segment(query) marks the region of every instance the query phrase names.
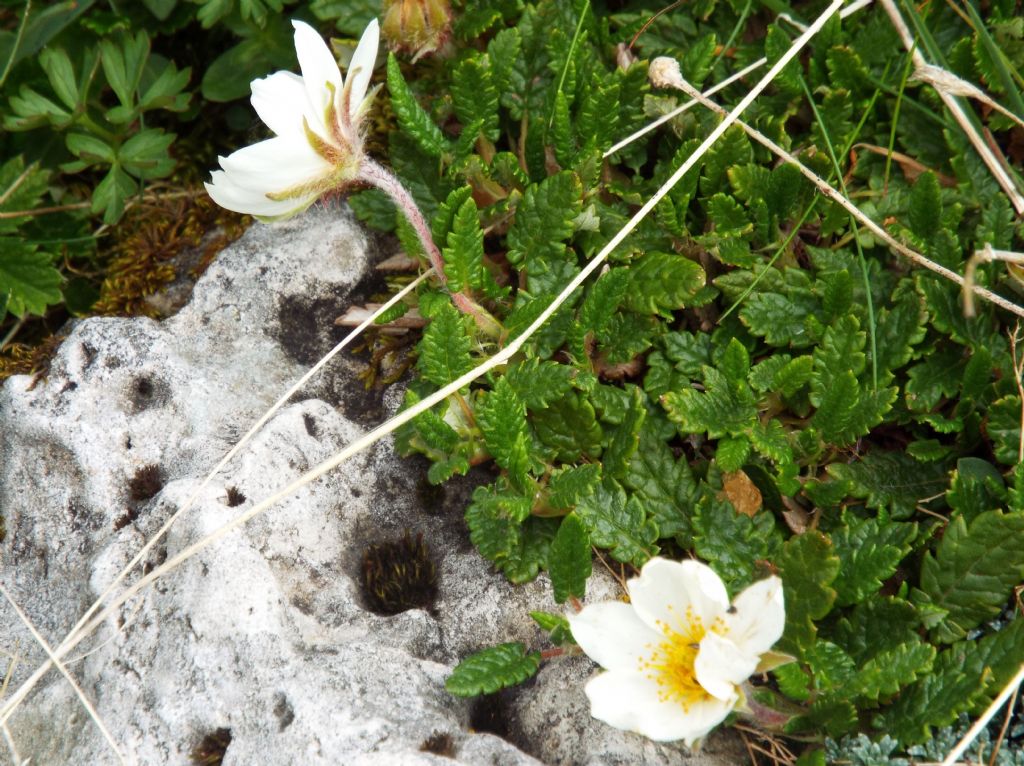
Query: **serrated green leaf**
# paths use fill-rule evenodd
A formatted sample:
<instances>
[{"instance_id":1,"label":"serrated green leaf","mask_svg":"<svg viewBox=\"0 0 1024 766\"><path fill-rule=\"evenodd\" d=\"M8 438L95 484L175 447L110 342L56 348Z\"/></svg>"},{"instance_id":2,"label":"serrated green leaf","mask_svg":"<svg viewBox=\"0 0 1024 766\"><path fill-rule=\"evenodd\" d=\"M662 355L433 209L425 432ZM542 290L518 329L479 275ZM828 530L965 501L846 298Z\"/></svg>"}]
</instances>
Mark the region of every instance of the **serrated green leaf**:
<instances>
[{"instance_id":1,"label":"serrated green leaf","mask_svg":"<svg viewBox=\"0 0 1024 766\"><path fill-rule=\"evenodd\" d=\"M547 178L539 184L529 186L516 209L514 221L508 233L508 246L507 259L516 267L529 266L534 262L542 262L561 257L565 250L564 242L574 233L573 221L582 209L582 186L577 176L570 171L563 171Z\"/></svg>"},{"instance_id":2,"label":"serrated green leaf","mask_svg":"<svg viewBox=\"0 0 1024 766\"><path fill-rule=\"evenodd\" d=\"M540 361L536 357L508 367L505 377L512 389L531 411L545 408L562 397L571 390L575 371L572 367L548 361Z\"/></svg>"},{"instance_id":3,"label":"serrated green leaf","mask_svg":"<svg viewBox=\"0 0 1024 766\"><path fill-rule=\"evenodd\" d=\"M911 231L924 242L931 242L941 227L942 215L941 191L935 174L929 170L920 175L912 188L909 199L908 212L908 225Z\"/></svg>"},{"instance_id":4,"label":"serrated green leaf","mask_svg":"<svg viewBox=\"0 0 1024 766\"><path fill-rule=\"evenodd\" d=\"M456 475L464 475L470 470L470 464L467 458L463 455L459 454L439 458L436 462L434 462L428 470L427 477L430 484L439 485L447 481Z\"/></svg>"},{"instance_id":5,"label":"serrated green leaf","mask_svg":"<svg viewBox=\"0 0 1024 766\"><path fill-rule=\"evenodd\" d=\"M739 470L747 460L751 452L752 446L750 440L743 436L720 438L715 453L715 460L719 468L724 472L731 472Z\"/></svg>"},{"instance_id":6,"label":"serrated green leaf","mask_svg":"<svg viewBox=\"0 0 1024 766\"><path fill-rule=\"evenodd\" d=\"M50 173L41 169L38 162L25 166L23 157L19 155L8 160L0 167L0 211L10 217L0 218L0 233L14 232L22 223L30 220L31 216L9 216L13 212L30 210L39 205L47 189Z\"/></svg>"},{"instance_id":7,"label":"serrated green leaf","mask_svg":"<svg viewBox=\"0 0 1024 766\"><path fill-rule=\"evenodd\" d=\"M54 268L52 255L44 252L39 252L36 245L27 243L17 237L0 237L0 295L4 300L6 311L20 318L28 313L42 316L48 305L59 303L62 298L60 287L63 279L59 271Z\"/></svg>"},{"instance_id":8,"label":"serrated green leaf","mask_svg":"<svg viewBox=\"0 0 1024 766\"><path fill-rule=\"evenodd\" d=\"M601 479L601 465L596 463L591 463L578 466L569 466L556 470L551 474L547 488L547 505L554 509L570 509L575 507L581 500L594 492Z\"/></svg>"},{"instance_id":9,"label":"serrated green leaf","mask_svg":"<svg viewBox=\"0 0 1024 766\"><path fill-rule=\"evenodd\" d=\"M541 611L530 611L530 616L542 630L548 632L550 641L557 645L575 644L568 621L565 616Z\"/></svg>"},{"instance_id":10,"label":"serrated green leaf","mask_svg":"<svg viewBox=\"0 0 1024 766\"><path fill-rule=\"evenodd\" d=\"M534 411L532 421L538 437L542 443L553 450L556 458L562 462L569 463L577 462L583 454L595 458L600 456L603 437L603 430L597 420L593 406L586 397L576 392L569 391L558 400L549 404L546 408Z\"/></svg>"},{"instance_id":11,"label":"serrated green leaf","mask_svg":"<svg viewBox=\"0 0 1024 766\"><path fill-rule=\"evenodd\" d=\"M449 234L453 229L456 215L466 201L472 197L473 187L467 184L455 187L448 195L445 201L440 204L431 222L431 234L434 241L438 243L443 243L447 242Z\"/></svg>"},{"instance_id":12,"label":"serrated green leaf","mask_svg":"<svg viewBox=\"0 0 1024 766\"><path fill-rule=\"evenodd\" d=\"M438 158L450 150L449 142L420 105L402 75L398 62L393 53L389 53L387 65L387 81L394 111L402 130L415 141L418 147L427 155Z\"/></svg>"},{"instance_id":13,"label":"serrated green leaf","mask_svg":"<svg viewBox=\"0 0 1024 766\"><path fill-rule=\"evenodd\" d=\"M985 429L992 442L994 454L998 461L1007 465L1015 465L1020 462L1021 450L1021 428L1022 412L1021 401L1019 396L1014 395L1001 398L992 404L988 413L988 418Z\"/></svg>"},{"instance_id":14,"label":"serrated green leaf","mask_svg":"<svg viewBox=\"0 0 1024 766\"><path fill-rule=\"evenodd\" d=\"M847 611L830 632L830 638L841 646L861 665L877 654L921 639L917 631L921 621L917 611L910 602L897 598L877 597L866 601Z\"/></svg>"},{"instance_id":15,"label":"serrated green leaf","mask_svg":"<svg viewBox=\"0 0 1024 766\"><path fill-rule=\"evenodd\" d=\"M855 727L857 720L857 710L851 701L833 696L827 696L817 700L812 704L808 713L791 719L784 727L784 731L794 734L806 731L824 730L832 737L837 737L848 732Z\"/></svg>"},{"instance_id":16,"label":"serrated green leaf","mask_svg":"<svg viewBox=\"0 0 1024 766\"><path fill-rule=\"evenodd\" d=\"M698 503L692 522L695 550L702 559L706 560L725 582L730 592L737 592L753 580L758 562L773 560L781 545L781 537L775 525L774 517L769 513L757 513L753 518L740 513L727 501L705 493Z\"/></svg>"},{"instance_id":17,"label":"serrated green leaf","mask_svg":"<svg viewBox=\"0 0 1024 766\"><path fill-rule=\"evenodd\" d=\"M821 532L810 531L790 538L785 544L776 562L783 582L786 607L786 626L781 645L800 654L814 646L817 629L814 623L827 615L831 610L837 596L836 590L831 585L839 572L840 561L831 542Z\"/></svg>"},{"instance_id":18,"label":"serrated green leaf","mask_svg":"<svg viewBox=\"0 0 1024 766\"><path fill-rule=\"evenodd\" d=\"M676 460L664 441L657 436L652 426L649 422L641 430L637 451L630 460L622 482L642 500L652 519L656 522L661 538L674 538L680 545L690 546L692 530L691 518L700 494L698 483L685 459Z\"/></svg>"},{"instance_id":19,"label":"serrated green leaf","mask_svg":"<svg viewBox=\"0 0 1024 766\"><path fill-rule=\"evenodd\" d=\"M859 461L851 463L833 462L827 466L828 473L837 480L850 482L849 492L854 497L865 499L869 508L887 507L895 518L905 518L911 515L921 499L931 497L944 491L947 485L946 465L939 463L922 463L903 453L874 450Z\"/></svg>"},{"instance_id":20,"label":"serrated green leaf","mask_svg":"<svg viewBox=\"0 0 1024 766\"><path fill-rule=\"evenodd\" d=\"M848 689L849 693L873 702L884 696L892 696L924 674L930 671L936 655L935 647L917 640L880 652L870 659L862 666Z\"/></svg>"},{"instance_id":21,"label":"serrated green leaf","mask_svg":"<svg viewBox=\"0 0 1024 766\"><path fill-rule=\"evenodd\" d=\"M569 597L584 598L586 582L592 571L590 540L586 527L575 513L571 513L564 518L551 544L548 556L548 569L556 603L563 604Z\"/></svg>"},{"instance_id":22,"label":"serrated green leaf","mask_svg":"<svg viewBox=\"0 0 1024 766\"><path fill-rule=\"evenodd\" d=\"M754 422L757 416L756 403L752 393L745 383L738 385L732 384L718 369L708 366L704 368L704 393L689 388L669 392L662 397L662 403L671 419L683 433L708 433L710 438L721 438L740 431Z\"/></svg>"},{"instance_id":23,"label":"serrated green leaf","mask_svg":"<svg viewBox=\"0 0 1024 766\"><path fill-rule=\"evenodd\" d=\"M498 116L499 96L494 84L489 62L486 56L476 56L463 59L454 69L451 82L452 104L456 115L464 126L479 123L485 136L492 141L498 139Z\"/></svg>"},{"instance_id":24,"label":"serrated green leaf","mask_svg":"<svg viewBox=\"0 0 1024 766\"><path fill-rule=\"evenodd\" d=\"M466 319L447 303L442 303L432 317L430 323L426 328L419 346L420 354L418 368L425 379L440 387L446 385L472 369L473 364L470 356L471 338L467 330Z\"/></svg>"},{"instance_id":25,"label":"serrated green leaf","mask_svg":"<svg viewBox=\"0 0 1024 766\"><path fill-rule=\"evenodd\" d=\"M880 590L883 582L894 574L899 563L910 551L911 544L917 535L917 524L890 522L886 517L859 519L851 513L844 512L841 526L831 534L831 539L840 562L840 569L833 586L837 592L837 604L842 607L862 601Z\"/></svg>"},{"instance_id":26,"label":"serrated green leaf","mask_svg":"<svg viewBox=\"0 0 1024 766\"><path fill-rule=\"evenodd\" d=\"M579 311L579 326L582 331L589 331L599 338L606 335L613 317L630 289L630 273L627 269L617 268L600 275L587 292ZM578 350L581 357L585 355L585 349Z\"/></svg>"},{"instance_id":27,"label":"serrated green leaf","mask_svg":"<svg viewBox=\"0 0 1024 766\"><path fill-rule=\"evenodd\" d=\"M141 179L153 179L165 177L174 171L176 163L168 154L168 149L175 139L175 135L166 133L160 129L147 129L138 132L121 145L117 152L117 158L126 171Z\"/></svg>"},{"instance_id":28,"label":"serrated green leaf","mask_svg":"<svg viewBox=\"0 0 1024 766\"><path fill-rule=\"evenodd\" d=\"M461 292L482 287L484 282L483 247L483 232L480 226L477 206L472 197L467 197L458 208L453 217L450 230L446 238L447 244L442 251L445 264L445 273L448 278L448 287L453 292Z\"/></svg>"},{"instance_id":29,"label":"serrated green leaf","mask_svg":"<svg viewBox=\"0 0 1024 766\"><path fill-rule=\"evenodd\" d=\"M933 639L942 643L948 643L963 638L970 629L998 614L1009 598L1013 587L1024 579L1024 513L1003 513L999 510L980 514L969 526L962 517L952 518L935 553L927 553L922 562L920 586L931 604L947 611L946 617L932 632Z\"/></svg>"},{"instance_id":30,"label":"serrated green leaf","mask_svg":"<svg viewBox=\"0 0 1024 766\"><path fill-rule=\"evenodd\" d=\"M884 308L879 311L876 320L876 345L878 352L878 366L880 371L894 371L901 368L911 360L914 352L914 347L924 339L926 330L923 302L916 294L907 292L890 308Z\"/></svg>"},{"instance_id":31,"label":"serrated green leaf","mask_svg":"<svg viewBox=\"0 0 1024 766\"><path fill-rule=\"evenodd\" d=\"M514 486L525 491L529 482L527 474L530 462L526 415L526 409L505 377L499 379L492 390L477 409L477 422L483 434L486 447L499 466L507 470Z\"/></svg>"},{"instance_id":32,"label":"serrated green leaf","mask_svg":"<svg viewBox=\"0 0 1024 766\"><path fill-rule=\"evenodd\" d=\"M940 653L933 664L931 672L902 692L892 705L872 721L875 729L890 733L903 743L914 744L930 738L932 726L942 726L953 722L960 713L971 709L977 699L981 698L992 681L990 672L980 674L965 672L965 661L974 642L964 642L953 646Z\"/></svg>"},{"instance_id":33,"label":"serrated green leaf","mask_svg":"<svg viewBox=\"0 0 1024 766\"><path fill-rule=\"evenodd\" d=\"M611 481L607 481L577 505L576 513L589 532L593 544L608 549L614 559L639 567L659 551L655 543L659 535L657 525L649 518L641 501L635 496L629 497L619 485Z\"/></svg>"},{"instance_id":34,"label":"serrated green leaf","mask_svg":"<svg viewBox=\"0 0 1024 766\"><path fill-rule=\"evenodd\" d=\"M459 663L445 682L446 689L455 696L468 697L491 693L522 682L536 673L540 664L541 656L539 652L527 652L525 646L517 641L488 648L469 656Z\"/></svg>"},{"instance_id":35,"label":"serrated green leaf","mask_svg":"<svg viewBox=\"0 0 1024 766\"><path fill-rule=\"evenodd\" d=\"M632 311L670 317L672 311L683 308L693 301L698 292L705 284L705 274L700 265L680 255L650 250L630 266L630 289L625 298L625 305Z\"/></svg>"},{"instance_id":36,"label":"serrated green leaf","mask_svg":"<svg viewBox=\"0 0 1024 766\"><path fill-rule=\"evenodd\" d=\"M957 460L957 469L951 477L949 489L946 494L946 500L951 508L970 525L976 517L986 511L1003 509L1007 498L1005 484L1002 475L994 465L979 458L968 457Z\"/></svg>"},{"instance_id":37,"label":"serrated green leaf","mask_svg":"<svg viewBox=\"0 0 1024 766\"><path fill-rule=\"evenodd\" d=\"M642 391L637 386L629 386L629 404L623 410L622 422L614 429L611 441L603 455L603 470L605 475L618 480L622 480L638 447L640 430L646 418L647 412Z\"/></svg>"}]
</instances>

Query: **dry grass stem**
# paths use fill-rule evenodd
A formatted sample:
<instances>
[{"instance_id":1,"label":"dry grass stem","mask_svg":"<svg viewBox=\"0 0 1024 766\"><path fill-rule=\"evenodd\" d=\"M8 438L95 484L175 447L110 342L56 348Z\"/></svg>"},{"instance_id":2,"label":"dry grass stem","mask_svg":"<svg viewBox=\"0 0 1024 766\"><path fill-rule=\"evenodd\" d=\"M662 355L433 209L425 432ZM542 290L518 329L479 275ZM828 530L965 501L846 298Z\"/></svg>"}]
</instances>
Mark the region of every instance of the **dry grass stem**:
<instances>
[{"instance_id":1,"label":"dry grass stem","mask_svg":"<svg viewBox=\"0 0 1024 766\"><path fill-rule=\"evenodd\" d=\"M974 128L961 105L952 94L943 88L936 87L936 91L950 112L1009 199L1018 215L1024 214L1024 197L1016 187L1014 182L985 141ZM906 49L911 55L916 72L928 72L938 68L930 66L918 48L908 27L893 0L879 0L889 17Z\"/></svg>"},{"instance_id":2,"label":"dry grass stem","mask_svg":"<svg viewBox=\"0 0 1024 766\"><path fill-rule=\"evenodd\" d=\"M1024 357L1018 357L1018 345L1020 337L1020 322L1018 321L1009 336L1010 347L1015 376L1015 383L1018 391L1018 395L1021 400L1021 418L1018 462L1024 462L1024 380L1021 379L1024 374Z\"/></svg>"},{"instance_id":3,"label":"dry grass stem","mask_svg":"<svg viewBox=\"0 0 1024 766\"><path fill-rule=\"evenodd\" d=\"M978 266L984 263L1000 261L1012 264L1024 264L1024 253L994 249L989 242L982 250L976 252L969 258L965 268L964 281L964 299L963 303L965 316L972 317L976 314L973 299L973 290ZM1021 281L1020 277L1011 270L1011 276Z\"/></svg>"},{"instance_id":4,"label":"dry grass stem","mask_svg":"<svg viewBox=\"0 0 1024 766\"><path fill-rule=\"evenodd\" d=\"M75 679L53 651L48 643L35 627L12 597L4 586L0 583L0 593L8 602L34 639L44 651L57 668L65 677L74 690L89 715L93 720L117 757L119 763L124 764L126 763L120 749L112 735L93 705Z\"/></svg>"},{"instance_id":5,"label":"dry grass stem","mask_svg":"<svg viewBox=\"0 0 1024 766\"><path fill-rule=\"evenodd\" d=\"M308 371L263 414L241 439L228 451L187 498L184 504L171 515L122 570L73 627L57 649L57 656L64 657L70 648L67 644L118 586L134 569L180 517L192 507L210 482L279 409L331 360L354 340L381 315L411 292L433 272L431 268L415 279L372 314L368 316ZM6 714L2 720L8 720Z\"/></svg>"},{"instance_id":6,"label":"dry grass stem","mask_svg":"<svg viewBox=\"0 0 1024 766\"><path fill-rule=\"evenodd\" d=\"M1006 685L1000 693L942 762L941 766L952 766L974 741L1007 700L1015 693L1024 679L1024 665L1022 665L1016 674Z\"/></svg>"},{"instance_id":7,"label":"dry grass stem","mask_svg":"<svg viewBox=\"0 0 1024 766\"><path fill-rule=\"evenodd\" d=\"M73 630L54 653L59 658L63 657L124 603L153 582L276 503L337 467L353 456L498 366L505 364L575 291L608 257L654 208L669 191L719 139L781 71L839 10L845 0L833 0L811 26L795 40L784 54L658 190L581 270L527 329L500 352L449 384L377 427L274 494L184 549L116 596L88 622ZM34 671L0 710L0 724L6 722L35 685L49 671L49 660ZM133 564L142 559L138 555Z\"/></svg>"},{"instance_id":8,"label":"dry grass stem","mask_svg":"<svg viewBox=\"0 0 1024 766\"><path fill-rule=\"evenodd\" d=\"M606 158L659 127L673 118L689 110L699 102L695 97L679 106L623 139L604 152L602 157ZM767 64L767 58L762 58L757 60L703 92L704 97L709 97L720 91L754 71ZM845 19L854 13L871 4L875 0L858 0L840 11L839 16ZM786 17L791 23L800 28L802 32L806 31L806 27L791 20L785 13L778 18Z\"/></svg>"},{"instance_id":9,"label":"dry grass stem","mask_svg":"<svg viewBox=\"0 0 1024 766\"><path fill-rule=\"evenodd\" d=\"M938 91L943 91L953 96L960 96L977 100L1008 118L1020 126L1024 128L1024 120L1020 117L1001 105L986 94L979 88L945 69L933 65L923 64L915 69L912 79L930 84Z\"/></svg>"},{"instance_id":10,"label":"dry grass stem","mask_svg":"<svg viewBox=\"0 0 1024 766\"><path fill-rule=\"evenodd\" d=\"M875 236L884 242L893 250L903 255L915 263L928 269L963 287L967 287L967 282L963 277L902 244L866 215L850 200L826 181L808 168L794 156L759 131L741 121L736 121L749 136L785 161L792 164L826 196L844 208ZM678 62L666 58L654 60L651 67L651 79L656 86L677 88L697 99L707 108L721 115L726 111L716 103L707 99L684 80L679 72ZM969 289L973 293L1018 316L1024 317L1023 308L988 290L972 284ZM656 68L657 62L666 62Z\"/></svg>"}]
</instances>

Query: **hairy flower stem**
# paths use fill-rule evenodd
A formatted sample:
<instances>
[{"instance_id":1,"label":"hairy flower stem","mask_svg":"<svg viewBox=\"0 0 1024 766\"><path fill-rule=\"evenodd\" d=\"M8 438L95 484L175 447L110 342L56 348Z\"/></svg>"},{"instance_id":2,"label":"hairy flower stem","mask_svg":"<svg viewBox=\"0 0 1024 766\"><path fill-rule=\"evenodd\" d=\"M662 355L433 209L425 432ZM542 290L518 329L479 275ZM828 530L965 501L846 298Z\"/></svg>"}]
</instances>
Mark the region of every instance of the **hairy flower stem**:
<instances>
[{"instance_id":1,"label":"hairy flower stem","mask_svg":"<svg viewBox=\"0 0 1024 766\"><path fill-rule=\"evenodd\" d=\"M440 252L434 243L428 225L411 194L394 175L381 165L368 157L364 157L360 166L358 179L376 187L385 192L392 200L415 231L426 254L431 263L440 282L446 285L447 279L444 269L444 262Z\"/></svg>"},{"instance_id":2,"label":"hairy flower stem","mask_svg":"<svg viewBox=\"0 0 1024 766\"><path fill-rule=\"evenodd\" d=\"M361 162L358 179L372 185L386 193L392 200L415 231L426 254L437 276L444 286L447 282L442 255L433 241L429 227L413 197L396 176L381 165L367 157ZM497 339L503 331L500 323L488 312L464 292L454 292L452 296L453 303L457 309L472 317L478 328L489 337Z\"/></svg>"}]
</instances>

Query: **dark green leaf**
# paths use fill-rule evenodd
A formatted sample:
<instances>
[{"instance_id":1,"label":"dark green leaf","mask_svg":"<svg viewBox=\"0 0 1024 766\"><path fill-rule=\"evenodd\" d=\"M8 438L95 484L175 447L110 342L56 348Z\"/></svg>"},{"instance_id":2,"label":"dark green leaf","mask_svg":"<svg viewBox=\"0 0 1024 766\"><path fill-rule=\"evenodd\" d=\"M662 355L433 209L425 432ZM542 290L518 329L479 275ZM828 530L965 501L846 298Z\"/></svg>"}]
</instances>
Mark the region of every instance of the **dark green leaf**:
<instances>
[{"instance_id":1,"label":"dark green leaf","mask_svg":"<svg viewBox=\"0 0 1024 766\"><path fill-rule=\"evenodd\" d=\"M442 302L426 328L420 346L419 368L423 377L439 387L446 385L470 370L473 365L470 357L471 339L467 330L466 319L449 304Z\"/></svg>"},{"instance_id":2,"label":"dark green leaf","mask_svg":"<svg viewBox=\"0 0 1024 766\"><path fill-rule=\"evenodd\" d=\"M836 590L830 587L839 572L840 562L830 541L821 532L810 531L790 538L785 544L776 562L783 582L786 607L786 626L782 645L802 654L813 646L817 632L815 622L826 616L831 610L837 595Z\"/></svg>"},{"instance_id":3,"label":"dark green leaf","mask_svg":"<svg viewBox=\"0 0 1024 766\"><path fill-rule=\"evenodd\" d=\"M586 582L592 571L590 540L587 530L576 514L571 513L563 519L558 531L551 543L548 558L548 569L556 603L562 604L571 596L578 598L584 597Z\"/></svg>"},{"instance_id":4,"label":"dark green leaf","mask_svg":"<svg viewBox=\"0 0 1024 766\"><path fill-rule=\"evenodd\" d=\"M440 157L451 148L448 141L418 102L402 75L398 62L393 53L389 53L387 65L387 81L392 100L392 107L403 131L412 138L423 152L432 157Z\"/></svg>"},{"instance_id":5,"label":"dark green leaf","mask_svg":"<svg viewBox=\"0 0 1024 766\"><path fill-rule=\"evenodd\" d=\"M950 522L935 553L926 554L922 562L921 589L931 604L947 611L946 618L932 631L932 637L939 642L948 643L963 638L970 629L998 614L1009 598L1013 588L1024 579L1024 513L1003 513L999 510L980 514L969 526L963 517L955 517Z\"/></svg>"},{"instance_id":6,"label":"dark green leaf","mask_svg":"<svg viewBox=\"0 0 1024 766\"><path fill-rule=\"evenodd\" d=\"M535 674L539 668L541 657L539 652L527 652L523 643L513 642L491 647L471 655L459 663L445 682L446 689L455 696L469 697L496 692L500 689L518 684Z\"/></svg>"},{"instance_id":7,"label":"dark green leaf","mask_svg":"<svg viewBox=\"0 0 1024 766\"><path fill-rule=\"evenodd\" d=\"M636 496L628 497L621 487L611 481L599 486L593 494L581 500L577 506L576 513L590 533L591 542L601 547L609 549L612 557L618 561L640 566L659 551L655 543L658 537L657 525L650 520L642 503Z\"/></svg>"},{"instance_id":8,"label":"dark green leaf","mask_svg":"<svg viewBox=\"0 0 1024 766\"><path fill-rule=\"evenodd\" d=\"M52 266L52 255L37 251L37 246L23 241L19 238L5 236L0 238L0 296L4 301L7 312L19 317L29 313L42 316L45 312L47 305L59 303L62 299L60 287L63 280L61 274Z\"/></svg>"}]
</instances>

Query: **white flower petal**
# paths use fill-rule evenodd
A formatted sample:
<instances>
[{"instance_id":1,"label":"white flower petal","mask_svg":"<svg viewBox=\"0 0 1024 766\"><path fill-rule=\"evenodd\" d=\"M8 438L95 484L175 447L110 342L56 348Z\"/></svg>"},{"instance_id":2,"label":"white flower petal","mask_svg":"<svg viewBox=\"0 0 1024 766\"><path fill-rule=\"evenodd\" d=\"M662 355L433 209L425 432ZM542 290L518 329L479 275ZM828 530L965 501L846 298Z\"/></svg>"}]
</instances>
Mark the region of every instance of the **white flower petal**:
<instances>
[{"instance_id":1,"label":"white flower petal","mask_svg":"<svg viewBox=\"0 0 1024 766\"><path fill-rule=\"evenodd\" d=\"M314 118L314 113L307 94L303 78L291 72L280 71L263 78L252 81L251 86L252 93L251 100L252 105L263 122L278 136L292 136L304 139L303 117ZM322 120L322 116L317 116L315 120Z\"/></svg>"},{"instance_id":2,"label":"white flower petal","mask_svg":"<svg viewBox=\"0 0 1024 766\"><path fill-rule=\"evenodd\" d=\"M638 671L641 657L649 656L662 637L653 631L639 619L632 607L622 602L604 602L587 606L577 614L568 617L573 637L586 654L601 666L609 670Z\"/></svg>"},{"instance_id":3,"label":"white flower petal","mask_svg":"<svg viewBox=\"0 0 1024 766\"><path fill-rule=\"evenodd\" d=\"M737 696L736 686L746 680L755 670L758 664L758 655L748 655L729 640L713 632L708 632L702 640L694 666L697 680L708 693L722 700L735 700Z\"/></svg>"},{"instance_id":4,"label":"white flower petal","mask_svg":"<svg viewBox=\"0 0 1024 766\"><path fill-rule=\"evenodd\" d=\"M723 582L708 566L693 560L678 562L656 557L645 563L639 576L628 581L627 585L632 603L640 618L651 628L662 633L659 623L668 626L685 635L689 633L688 615L701 620L705 629L709 629L716 618L729 608L728 596Z\"/></svg>"},{"instance_id":5,"label":"white flower petal","mask_svg":"<svg viewBox=\"0 0 1024 766\"><path fill-rule=\"evenodd\" d=\"M367 26L353 54L346 77L347 83L350 90L350 116L355 119L363 102L376 60L379 41L379 24L375 17Z\"/></svg>"},{"instance_id":6,"label":"white flower petal","mask_svg":"<svg viewBox=\"0 0 1024 766\"><path fill-rule=\"evenodd\" d=\"M300 21L293 21L295 46L304 84L317 122L310 125L322 135L326 135L323 122L325 111L335 95L340 98L343 81L334 56L322 38L311 26ZM328 82L333 88L333 96L328 86Z\"/></svg>"},{"instance_id":7,"label":"white flower petal","mask_svg":"<svg viewBox=\"0 0 1024 766\"><path fill-rule=\"evenodd\" d=\"M594 717L618 728L638 733L655 741L671 741L682 740L688 745L705 736L727 717L732 708L731 703L709 697L692 703L686 708L676 702L665 702L660 699L656 682L638 673L616 671L603 673L587 682L585 690L591 704L591 712Z\"/></svg>"},{"instance_id":8,"label":"white flower petal","mask_svg":"<svg viewBox=\"0 0 1024 766\"><path fill-rule=\"evenodd\" d=\"M265 192L245 188L233 182L225 171L213 171L211 181L205 184L208 193L218 205L232 211L267 218L274 218L300 212L315 201L316 195L285 200L274 200L267 198Z\"/></svg>"},{"instance_id":9,"label":"white flower petal","mask_svg":"<svg viewBox=\"0 0 1024 766\"><path fill-rule=\"evenodd\" d=\"M727 637L745 653L751 655L759 655L769 650L782 636L785 625L785 612L782 580L774 575L753 584L740 593L733 602L733 607L723 618L725 629L720 632Z\"/></svg>"},{"instance_id":10,"label":"white flower petal","mask_svg":"<svg viewBox=\"0 0 1024 766\"><path fill-rule=\"evenodd\" d=\"M331 173L333 169L332 165L317 154L303 138L298 140L291 138L275 137L238 150L227 157L219 158L220 164L229 174L233 182L243 187L261 190L265 193L275 193L310 183Z\"/></svg>"}]
</instances>

